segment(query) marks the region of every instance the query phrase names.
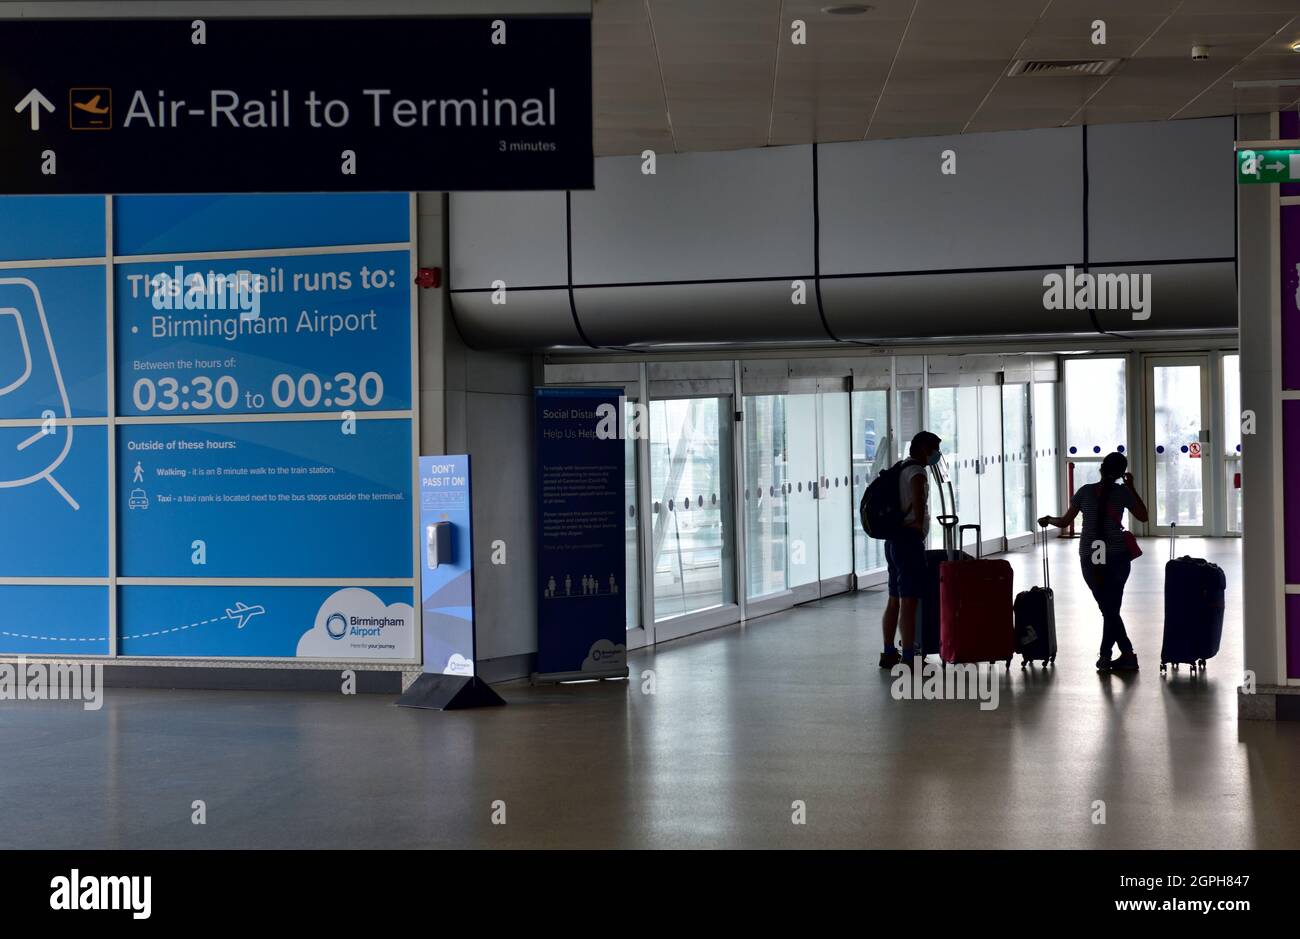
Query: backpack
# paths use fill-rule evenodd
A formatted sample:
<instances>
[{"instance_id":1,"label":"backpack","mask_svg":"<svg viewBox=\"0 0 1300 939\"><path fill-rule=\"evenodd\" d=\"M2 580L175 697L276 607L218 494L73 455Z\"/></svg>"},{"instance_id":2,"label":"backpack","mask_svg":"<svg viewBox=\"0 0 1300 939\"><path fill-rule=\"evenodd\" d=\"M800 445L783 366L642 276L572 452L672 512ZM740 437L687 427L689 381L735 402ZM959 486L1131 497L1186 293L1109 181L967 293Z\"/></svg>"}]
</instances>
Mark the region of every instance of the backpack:
<instances>
[{"instance_id":1,"label":"backpack","mask_svg":"<svg viewBox=\"0 0 1300 939\"><path fill-rule=\"evenodd\" d=\"M878 539L888 539L896 537L903 530L906 513L902 506L900 483L902 471L910 465L919 465L915 460L905 459L883 470L867 487L860 502L859 511L862 528L868 536Z\"/></svg>"}]
</instances>

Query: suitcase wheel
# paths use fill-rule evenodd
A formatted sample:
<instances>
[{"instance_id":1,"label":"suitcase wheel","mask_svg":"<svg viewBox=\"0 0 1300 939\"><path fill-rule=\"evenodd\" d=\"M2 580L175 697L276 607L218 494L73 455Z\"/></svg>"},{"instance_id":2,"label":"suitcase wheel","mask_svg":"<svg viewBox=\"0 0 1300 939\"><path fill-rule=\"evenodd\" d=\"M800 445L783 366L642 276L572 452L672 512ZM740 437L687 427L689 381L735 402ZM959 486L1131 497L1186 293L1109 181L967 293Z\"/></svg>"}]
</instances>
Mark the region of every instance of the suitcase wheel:
<instances>
[{"instance_id":1,"label":"suitcase wheel","mask_svg":"<svg viewBox=\"0 0 1300 939\"><path fill-rule=\"evenodd\" d=\"M1167 663L1163 661L1160 664L1160 673L1165 674L1167 670Z\"/></svg>"},{"instance_id":2,"label":"suitcase wheel","mask_svg":"<svg viewBox=\"0 0 1300 939\"><path fill-rule=\"evenodd\" d=\"M1026 669L1028 665L1032 664L1032 660L1028 659L1022 658L1022 670Z\"/></svg>"},{"instance_id":3,"label":"suitcase wheel","mask_svg":"<svg viewBox=\"0 0 1300 939\"><path fill-rule=\"evenodd\" d=\"M1005 663L1006 672L1010 670L1012 660L1009 656Z\"/></svg>"},{"instance_id":4,"label":"suitcase wheel","mask_svg":"<svg viewBox=\"0 0 1300 939\"><path fill-rule=\"evenodd\" d=\"M1206 660L1203 658L1198 660L1198 666L1203 672L1206 668Z\"/></svg>"}]
</instances>

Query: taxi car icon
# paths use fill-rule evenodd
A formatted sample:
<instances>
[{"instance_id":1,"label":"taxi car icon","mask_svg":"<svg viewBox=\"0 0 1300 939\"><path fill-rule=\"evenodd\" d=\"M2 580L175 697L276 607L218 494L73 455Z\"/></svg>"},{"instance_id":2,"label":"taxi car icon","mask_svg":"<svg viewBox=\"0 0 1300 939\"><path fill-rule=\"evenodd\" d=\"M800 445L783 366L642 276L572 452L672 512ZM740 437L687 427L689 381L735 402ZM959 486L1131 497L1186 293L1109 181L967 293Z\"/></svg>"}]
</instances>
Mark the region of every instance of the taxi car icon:
<instances>
[{"instance_id":1,"label":"taxi car icon","mask_svg":"<svg viewBox=\"0 0 1300 939\"><path fill-rule=\"evenodd\" d=\"M147 509L149 505L148 499L144 489L136 488L132 490L128 499L128 505L130 509Z\"/></svg>"}]
</instances>

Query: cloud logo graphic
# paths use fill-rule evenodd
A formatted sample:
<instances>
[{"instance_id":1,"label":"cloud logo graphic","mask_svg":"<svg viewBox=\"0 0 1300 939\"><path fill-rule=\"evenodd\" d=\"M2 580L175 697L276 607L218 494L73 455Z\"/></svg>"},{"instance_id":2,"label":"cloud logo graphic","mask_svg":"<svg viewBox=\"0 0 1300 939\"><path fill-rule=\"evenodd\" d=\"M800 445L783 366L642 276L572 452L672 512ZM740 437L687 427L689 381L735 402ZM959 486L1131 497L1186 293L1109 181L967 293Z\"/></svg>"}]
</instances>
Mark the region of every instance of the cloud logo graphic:
<instances>
[{"instance_id":1,"label":"cloud logo graphic","mask_svg":"<svg viewBox=\"0 0 1300 939\"><path fill-rule=\"evenodd\" d=\"M588 654L581 667L581 671L608 671L626 666L626 646L622 643L617 644L607 639L599 639L590 648Z\"/></svg>"},{"instance_id":2,"label":"cloud logo graphic","mask_svg":"<svg viewBox=\"0 0 1300 939\"><path fill-rule=\"evenodd\" d=\"M443 674L465 676L472 676L474 672L473 662L467 658L458 653L453 653L443 670Z\"/></svg>"},{"instance_id":3,"label":"cloud logo graphic","mask_svg":"<svg viewBox=\"0 0 1300 939\"><path fill-rule=\"evenodd\" d=\"M370 589L350 587L335 591L325 598L314 617L314 624L299 639L295 655L304 658L406 659L415 655L415 611L409 603L387 604Z\"/></svg>"}]
</instances>

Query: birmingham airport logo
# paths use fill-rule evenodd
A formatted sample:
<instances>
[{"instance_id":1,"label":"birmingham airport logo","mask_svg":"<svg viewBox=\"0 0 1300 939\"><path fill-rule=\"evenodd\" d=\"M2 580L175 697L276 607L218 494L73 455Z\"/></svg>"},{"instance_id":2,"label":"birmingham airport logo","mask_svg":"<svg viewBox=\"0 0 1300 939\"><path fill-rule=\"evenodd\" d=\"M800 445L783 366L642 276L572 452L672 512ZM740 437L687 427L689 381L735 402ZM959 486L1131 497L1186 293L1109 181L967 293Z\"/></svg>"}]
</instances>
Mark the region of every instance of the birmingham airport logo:
<instances>
[{"instance_id":1,"label":"birmingham airport logo","mask_svg":"<svg viewBox=\"0 0 1300 939\"><path fill-rule=\"evenodd\" d=\"M926 662L916 662L914 668L902 663L894 665L890 673L894 681L890 688L893 700L979 700L982 712L998 708L1000 685L994 666L982 670L977 664L960 664L942 667Z\"/></svg>"},{"instance_id":2,"label":"birmingham airport logo","mask_svg":"<svg viewBox=\"0 0 1300 939\"><path fill-rule=\"evenodd\" d=\"M103 664L56 664L28 663L25 657L19 657L16 663L0 663L0 701L82 701L84 710L91 711L99 710L103 703Z\"/></svg>"},{"instance_id":3,"label":"birmingham airport logo","mask_svg":"<svg viewBox=\"0 0 1300 939\"><path fill-rule=\"evenodd\" d=\"M1043 305L1046 310L1100 310L1131 311L1134 321L1150 319L1151 313L1151 275L1147 273L1105 273L1075 272L1074 266L1066 266L1064 275L1055 273L1045 275L1042 282L1044 287Z\"/></svg>"},{"instance_id":4,"label":"birmingham airport logo","mask_svg":"<svg viewBox=\"0 0 1300 939\"><path fill-rule=\"evenodd\" d=\"M347 619L340 613L335 612L327 618L325 625L326 632L332 639L339 640L343 639L347 632L348 626Z\"/></svg>"},{"instance_id":5,"label":"birmingham airport logo","mask_svg":"<svg viewBox=\"0 0 1300 939\"><path fill-rule=\"evenodd\" d=\"M245 269L226 274L209 271L205 273L193 272L186 274L182 266L176 265L172 273L160 272L149 280L151 302L155 310L175 310L239 311L242 321L260 318L260 296L267 288L266 278Z\"/></svg>"}]
</instances>

